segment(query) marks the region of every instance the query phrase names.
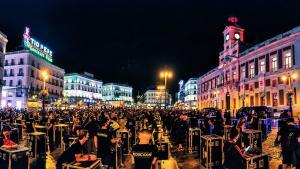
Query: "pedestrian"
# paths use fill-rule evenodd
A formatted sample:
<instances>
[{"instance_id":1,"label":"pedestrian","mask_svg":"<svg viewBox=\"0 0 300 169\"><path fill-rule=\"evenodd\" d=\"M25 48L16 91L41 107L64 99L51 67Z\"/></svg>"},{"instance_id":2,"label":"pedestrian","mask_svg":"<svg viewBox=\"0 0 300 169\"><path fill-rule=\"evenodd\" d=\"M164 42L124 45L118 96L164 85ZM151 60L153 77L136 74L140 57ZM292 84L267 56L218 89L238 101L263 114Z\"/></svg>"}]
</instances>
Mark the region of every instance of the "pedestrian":
<instances>
[{"instance_id":1,"label":"pedestrian","mask_svg":"<svg viewBox=\"0 0 300 169\"><path fill-rule=\"evenodd\" d=\"M115 154L115 145L119 140L113 138L113 135L109 129L110 121L107 119L102 119L102 120L100 123L101 128L97 131L96 135L96 139L95 141L97 153L97 157L102 159L102 164L109 168L113 166L113 161L114 163L113 156L114 152Z\"/></svg>"},{"instance_id":2,"label":"pedestrian","mask_svg":"<svg viewBox=\"0 0 300 169\"><path fill-rule=\"evenodd\" d=\"M146 128L138 133L139 142L132 148L132 153L131 157L133 166L134 164L134 169L148 169L155 168L157 160L158 154L158 150L156 146L155 145L151 145L150 142L152 135Z\"/></svg>"},{"instance_id":3,"label":"pedestrian","mask_svg":"<svg viewBox=\"0 0 300 169\"><path fill-rule=\"evenodd\" d=\"M218 135L219 136L223 137L224 131L224 119L222 117L221 112L222 111L218 110L216 112L216 117L215 117L213 125L214 125L214 134Z\"/></svg>"},{"instance_id":4,"label":"pedestrian","mask_svg":"<svg viewBox=\"0 0 300 169\"><path fill-rule=\"evenodd\" d=\"M283 169L290 168L295 168L297 164L296 154L298 139L298 135L297 137L298 131L295 126L293 118L289 118L285 121L287 121L287 127L281 128L278 139L280 142L282 149L282 155L283 159L282 161L283 165Z\"/></svg>"}]
</instances>

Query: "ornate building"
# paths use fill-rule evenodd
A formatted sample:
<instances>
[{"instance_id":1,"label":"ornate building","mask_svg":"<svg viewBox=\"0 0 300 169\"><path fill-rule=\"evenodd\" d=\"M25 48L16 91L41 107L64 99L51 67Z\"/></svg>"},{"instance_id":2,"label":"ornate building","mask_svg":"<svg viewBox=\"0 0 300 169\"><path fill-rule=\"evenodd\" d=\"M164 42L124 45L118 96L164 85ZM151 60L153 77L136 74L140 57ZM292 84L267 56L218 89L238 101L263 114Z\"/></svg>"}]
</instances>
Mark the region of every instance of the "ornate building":
<instances>
[{"instance_id":1,"label":"ornate building","mask_svg":"<svg viewBox=\"0 0 300 169\"><path fill-rule=\"evenodd\" d=\"M219 55L219 65L205 74L198 78L198 105L200 108L213 107L217 107L223 110L228 109L235 111L243 106L252 106L265 105L278 109L289 106L291 100L294 114L295 116L300 110L299 102L300 78L299 74L300 62L300 27L297 27L249 48L244 42L244 29L237 25L237 18L231 17L229 20L229 25L225 27L223 33L224 39L223 50Z\"/></svg>"}]
</instances>

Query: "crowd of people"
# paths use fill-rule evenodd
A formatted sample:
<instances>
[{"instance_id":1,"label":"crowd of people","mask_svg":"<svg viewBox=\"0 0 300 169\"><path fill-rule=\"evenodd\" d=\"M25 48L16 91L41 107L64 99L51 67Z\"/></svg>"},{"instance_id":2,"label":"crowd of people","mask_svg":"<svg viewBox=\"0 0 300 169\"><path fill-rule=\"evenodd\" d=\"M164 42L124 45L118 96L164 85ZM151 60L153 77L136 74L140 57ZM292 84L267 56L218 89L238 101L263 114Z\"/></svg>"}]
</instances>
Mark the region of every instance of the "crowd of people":
<instances>
[{"instance_id":1,"label":"crowd of people","mask_svg":"<svg viewBox=\"0 0 300 169\"><path fill-rule=\"evenodd\" d=\"M233 122L233 117L229 110L223 113L219 110L190 111L182 110L150 110L130 108L113 108L103 107L98 109L80 109L40 111L34 110L30 111L24 110L19 111L10 109L0 111L1 131L0 142L0 146L9 147L14 147L17 143L14 144L8 136L11 129L9 124L13 124L17 123L21 124L27 133L32 133L36 131L35 125L46 126L50 153L55 151L58 146L57 139L54 139L55 131L55 125L60 124L68 124L67 131L64 132L63 139L66 148L59 157L56 164L57 169L62 168L64 163L68 163L73 161L82 162L91 162L100 157L105 168L113 168L116 164L115 156L117 147L123 144L122 140L118 136L118 131L126 129L130 135L130 145L132 162L137 169L144 168L149 169L156 165L158 154L158 150L156 144L159 138L154 133L160 131L169 135L173 145L177 147L177 152L186 151L188 132L189 128L196 128L201 127L201 135L209 135L214 134L223 137L224 133L224 126L229 125L235 125L231 128L229 139L225 141L224 148L225 159L224 168L243 168L241 163L236 162L242 160L247 154L244 147L241 146L241 135L245 128L256 130L261 129L259 122L260 118L268 117L253 111L236 115L237 123ZM279 126L278 136L274 142L275 146L280 144L282 148L283 168L299 166L300 158L300 138L299 129L295 127L294 119L288 111L282 114ZM74 142L70 144L70 138L76 138Z\"/></svg>"}]
</instances>

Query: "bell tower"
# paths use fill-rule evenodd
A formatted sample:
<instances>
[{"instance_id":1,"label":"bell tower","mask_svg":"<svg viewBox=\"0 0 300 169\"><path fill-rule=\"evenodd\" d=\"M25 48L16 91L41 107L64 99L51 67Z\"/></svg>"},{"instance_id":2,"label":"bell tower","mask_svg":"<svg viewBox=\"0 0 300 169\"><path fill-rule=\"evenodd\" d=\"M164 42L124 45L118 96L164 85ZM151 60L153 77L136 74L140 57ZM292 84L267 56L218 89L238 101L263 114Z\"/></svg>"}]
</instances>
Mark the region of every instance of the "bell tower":
<instances>
[{"instance_id":1,"label":"bell tower","mask_svg":"<svg viewBox=\"0 0 300 169\"><path fill-rule=\"evenodd\" d=\"M228 20L228 26L226 26L223 32L224 41L223 46L224 46L223 50L220 54L219 59L219 67L223 67L234 59L238 57L239 47L240 42L244 42L244 29L237 25L238 19L237 17L229 17Z\"/></svg>"}]
</instances>

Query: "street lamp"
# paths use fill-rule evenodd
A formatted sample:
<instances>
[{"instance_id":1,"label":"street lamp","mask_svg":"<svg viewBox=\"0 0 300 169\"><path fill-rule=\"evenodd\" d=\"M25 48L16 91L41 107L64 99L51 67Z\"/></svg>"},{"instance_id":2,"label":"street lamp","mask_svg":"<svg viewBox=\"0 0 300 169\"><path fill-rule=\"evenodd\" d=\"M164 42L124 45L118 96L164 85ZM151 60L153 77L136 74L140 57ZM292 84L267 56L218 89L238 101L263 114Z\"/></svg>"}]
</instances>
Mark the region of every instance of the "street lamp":
<instances>
[{"instance_id":1,"label":"street lamp","mask_svg":"<svg viewBox=\"0 0 300 169\"><path fill-rule=\"evenodd\" d=\"M46 90L46 80L48 80L48 72L44 70L44 71L41 72L41 73L43 80L43 84L42 99L42 107L44 113L45 107L45 98L48 94L48 92Z\"/></svg>"},{"instance_id":2,"label":"street lamp","mask_svg":"<svg viewBox=\"0 0 300 169\"><path fill-rule=\"evenodd\" d=\"M164 104L166 110L167 98L167 79L171 79L173 77L173 73L170 71L163 71L161 72L160 73L160 78L164 79L164 84L165 90L164 88L165 94L165 100L164 98L165 106Z\"/></svg>"},{"instance_id":3,"label":"street lamp","mask_svg":"<svg viewBox=\"0 0 300 169\"><path fill-rule=\"evenodd\" d=\"M159 100L160 105L159 103L160 106L160 110L161 109L162 99L162 93L165 89L165 86L163 85L158 85L157 88L159 90L159 94L160 98L159 97L160 102Z\"/></svg>"},{"instance_id":4,"label":"street lamp","mask_svg":"<svg viewBox=\"0 0 300 169\"><path fill-rule=\"evenodd\" d=\"M282 81L288 81L288 88L289 86L288 93L289 105L289 109L291 113L292 117L293 116L292 105L292 99L293 93L292 84L292 80L298 79L297 78L297 73L292 73L294 74L288 74L287 76L285 75L281 77Z\"/></svg>"}]
</instances>

